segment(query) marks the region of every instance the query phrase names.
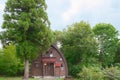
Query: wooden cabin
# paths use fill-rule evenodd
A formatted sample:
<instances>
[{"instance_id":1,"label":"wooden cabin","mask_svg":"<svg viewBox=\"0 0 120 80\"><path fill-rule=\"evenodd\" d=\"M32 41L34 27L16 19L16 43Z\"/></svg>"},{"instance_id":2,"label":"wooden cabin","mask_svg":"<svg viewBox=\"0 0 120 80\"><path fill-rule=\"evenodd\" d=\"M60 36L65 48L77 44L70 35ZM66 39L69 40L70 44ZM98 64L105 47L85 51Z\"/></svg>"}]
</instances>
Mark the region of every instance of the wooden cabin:
<instances>
[{"instance_id":1,"label":"wooden cabin","mask_svg":"<svg viewBox=\"0 0 120 80\"><path fill-rule=\"evenodd\" d=\"M31 66L30 71L30 76L33 77L62 77L63 78L68 76L68 69L66 61L62 53L58 48L56 45L51 45L51 46L48 51L47 50L45 54L44 52L44 54L39 56L38 58L34 60Z\"/></svg>"}]
</instances>

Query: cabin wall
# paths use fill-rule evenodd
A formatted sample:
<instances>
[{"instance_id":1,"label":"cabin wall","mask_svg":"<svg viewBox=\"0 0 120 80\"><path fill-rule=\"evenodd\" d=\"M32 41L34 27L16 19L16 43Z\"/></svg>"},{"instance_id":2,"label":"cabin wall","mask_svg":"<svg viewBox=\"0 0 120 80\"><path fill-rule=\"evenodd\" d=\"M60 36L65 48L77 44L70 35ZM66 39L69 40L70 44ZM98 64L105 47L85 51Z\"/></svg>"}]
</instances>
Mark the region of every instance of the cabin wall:
<instances>
[{"instance_id":1,"label":"cabin wall","mask_svg":"<svg viewBox=\"0 0 120 80\"><path fill-rule=\"evenodd\" d=\"M33 61L30 71L30 76L43 76L41 75L45 76L49 76L60 77L65 77L66 72L65 68L65 64L62 57L54 47L52 47L48 50L50 51L48 51L44 54L43 55L41 59L40 55L35 61ZM55 57L55 59L56 57L55 62L43 62L41 63L43 57L48 58Z\"/></svg>"},{"instance_id":2,"label":"cabin wall","mask_svg":"<svg viewBox=\"0 0 120 80\"><path fill-rule=\"evenodd\" d=\"M31 66L30 71L30 75L31 77L36 76L42 76L42 68L41 59L42 59L40 55L36 60L34 60Z\"/></svg>"},{"instance_id":3,"label":"cabin wall","mask_svg":"<svg viewBox=\"0 0 120 80\"><path fill-rule=\"evenodd\" d=\"M65 76L65 65L63 61L63 59L58 53L56 50L57 49L52 48L52 52L56 58L56 64L58 62L59 64L59 62L63 65L59 67L55 66L55 76Z\"/></svg>"}]
</instances>

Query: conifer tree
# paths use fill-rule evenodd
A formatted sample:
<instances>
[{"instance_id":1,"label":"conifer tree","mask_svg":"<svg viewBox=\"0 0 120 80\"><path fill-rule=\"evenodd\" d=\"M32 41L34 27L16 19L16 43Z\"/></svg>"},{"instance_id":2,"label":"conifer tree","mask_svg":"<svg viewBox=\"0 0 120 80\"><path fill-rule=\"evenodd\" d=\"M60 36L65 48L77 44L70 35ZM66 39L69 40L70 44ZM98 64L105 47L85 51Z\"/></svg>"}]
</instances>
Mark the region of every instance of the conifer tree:
<instances>
[{"instance_id":1,"label":"conifer tree","mask_svg":"<svg viewBox=\"0 0 120 80\"><path fill-rule=\"evenodd\" d=\"M4 16L4 21L2 27L3 30L5 31L1 32L1 36L2 44L3 44L5 48L5 46L11 43L15 45L17 49L17 53L19 57L25 61L25 69L24 76L23 80L28 80L29 76L29 61L36 55L35 52L36 54L38 49L40 53L41 53L48 48L48 47L51 43L52 39L52 31L50 29L50 23L48 19L48 17L46 11L47 6L45 0L8 0L6 3L5 11Z\"/></svg>"}]
</instances>

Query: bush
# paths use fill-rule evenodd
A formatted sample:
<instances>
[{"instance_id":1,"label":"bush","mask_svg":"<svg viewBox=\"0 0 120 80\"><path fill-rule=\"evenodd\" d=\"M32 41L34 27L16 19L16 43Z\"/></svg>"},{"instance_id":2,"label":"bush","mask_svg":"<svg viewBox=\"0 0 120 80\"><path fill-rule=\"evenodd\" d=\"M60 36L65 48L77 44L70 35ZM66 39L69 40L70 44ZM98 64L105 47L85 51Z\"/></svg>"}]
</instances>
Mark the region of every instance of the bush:
<instances>
[{"instance_id":1,"label":"bush","mask_svg":"<svg viewBox=\"0 0 120 80\"><path fill-rule=\"evenodd\" d=\"M119 71L118 67L109 67L111 68L106 68L104 71L104 80L120 80L120 69Z\"/></svg>"},{"instance_id":2,"label":"bush","mask_svg":"<svg viewBox=\"0 0 120 80\"><path fill-rule=\"evenodd\" d=\"M74 77L78 77L78 73L82 70L80 70L80 66L78 65L72 65L74 66L70 66L69 69L69 75Z\"/></svg>"},{"instance_id":3,"label":"bush","mask_svg":"<svg viewBox=\"0 0 120 80\"><path fill-rule=\"evenodd\" d=\"M102 69L99 67L83 67L81 73L80 71L79 76L80 78L76 80L120 80L120 69L117 67L113 67Z\"/></svg>"},{"instance_id":4,"label":"bush","mask_svg":"<svg viewBox=\"0 0 120 80\"><path fill-rule=\"evenodd\" d=\"M102 71L99 67L92 67L86 68L88 67L83 67L82 71L79 75L81 79L82 80L102 80L103 76Z\"/></svg>"},{"instance_id":5,"label":"bush","mask_svg":"<svg viewBox=\"0 0 120 80\"><path fill-rule=\"evenodd\" d=\"M24 69L23 68L23 63L20 62L20 58L19 60L16 56L16 49L14 45L8 45L10 46L6 46L3 50L0 51L0 75L11 76L16 76L22 74Z\"/></svg>"}]
</instances>

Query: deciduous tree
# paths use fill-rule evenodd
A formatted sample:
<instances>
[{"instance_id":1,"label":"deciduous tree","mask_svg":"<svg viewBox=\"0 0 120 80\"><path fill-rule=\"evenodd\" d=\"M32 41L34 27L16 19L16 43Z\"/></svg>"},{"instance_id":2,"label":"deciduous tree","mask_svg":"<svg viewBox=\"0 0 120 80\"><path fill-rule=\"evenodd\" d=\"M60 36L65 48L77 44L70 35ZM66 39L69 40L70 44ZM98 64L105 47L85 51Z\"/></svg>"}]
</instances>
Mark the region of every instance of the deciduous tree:
<instances>
[{"instance_id":1,"label":"deciduous tree","mask_svg":"<svg viewBox=\"0 0 120 80\"><path fill-rule=\"evenodd\" d=\"M96 36L97 41L99 45L98 49L99 51L98 56L100 63L104 66L110 65L114 60L116 49L116 45L118 41L118 32L115 28L115 27L110 24L102 23L100 23L96 25L93 29L94 32Z\"/></svg>"},{"instance_id":2,"label":"deciduous tree","mask_svg":"<svg viewBox=\"0 0 120 80\"><path fill-rule=\"evenodd\" d=\"M16 47L15 46L11 44L12 45L7 46L2 50L0 50L0 72L1 70L0 75L10 76L14 76L21 75L22 72L23 74L23 62L22 64L19 58L17 58L16 51Z\"/></svg>"},{"instance_id":3,"label":"deciduous tree","mask_svg":"<svg viewBox=\"0 0 120 80\"><path fill-rule=\"evenodd\" d=\"M91 28L89 24L83 21L80 22L76 23L73 23L75 24L69 26L68 29L63 32L64 36L63 40L62 41L62 49L65 56L67 60L69 67L70 73L71 75L75 75L77 73L73 73L75 72L70 68L77 68L73 65L81 65L81 66L85 65L87 66L89 64L95 64L95 60L96 62L97 60L96 61L95 58L97 51L97 46L95 38Z\"/></svg>"},{"instance_id":4,"label":"deciduous tree","mask_svg":"<svg viewBox=\"0 0 120 80\"><path fill-rule=\"evenodd\" d=\"M115 54L114 63L120 64L120 40L117 44L117 49L116 47L117 50Z\"/></svg>"}]
</instances>

